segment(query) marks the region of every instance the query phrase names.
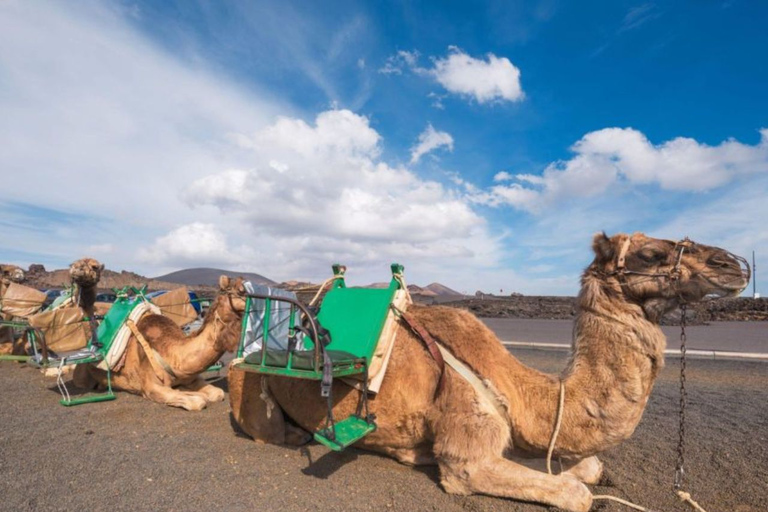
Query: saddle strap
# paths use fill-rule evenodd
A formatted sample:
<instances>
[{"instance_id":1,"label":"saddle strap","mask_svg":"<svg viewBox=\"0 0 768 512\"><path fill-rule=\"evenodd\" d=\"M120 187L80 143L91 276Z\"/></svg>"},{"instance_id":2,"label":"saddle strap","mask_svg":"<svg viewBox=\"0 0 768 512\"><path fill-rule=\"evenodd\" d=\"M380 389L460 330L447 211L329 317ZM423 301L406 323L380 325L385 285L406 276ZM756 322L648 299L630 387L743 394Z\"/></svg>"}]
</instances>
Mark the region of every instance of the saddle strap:
<instances>
[{"instance_id":1,"label":"saddle strap","mask_svg":"<svg viewBox=\"0 0 768 512\"><path fill-rule=\"evenodd\" d=\"M442 384L442 379L445 369L445 361L443 356L436 341L423 326L420 325L411 315L406 312L395 309L396 313L400 316L411 331L419 338L423 341L426 347L438 366L440 373L440 384Z\"/></svg>"},{"instance_id":2,"label":"saddle strap","mask_svg":"<svg viewBox=\"0 0 768 512\"><path fill-rule=\"evenodd\" d=\"M167 374L175 380L176 376L171 367L149 344L137 327L133 320L127 319L126 324L134 335L147 356L150 364L158 377L162 380L164 380L164 374Z\"/></svg>"}]
</instances>

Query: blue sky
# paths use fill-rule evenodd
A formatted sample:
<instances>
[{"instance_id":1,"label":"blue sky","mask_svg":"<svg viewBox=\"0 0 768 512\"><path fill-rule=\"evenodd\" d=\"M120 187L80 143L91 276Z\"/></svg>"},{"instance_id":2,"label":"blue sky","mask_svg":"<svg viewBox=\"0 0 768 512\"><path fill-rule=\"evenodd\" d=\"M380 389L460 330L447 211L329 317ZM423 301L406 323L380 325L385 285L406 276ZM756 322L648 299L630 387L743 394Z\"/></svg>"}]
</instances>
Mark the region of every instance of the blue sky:
<instances>
[{"instance_id":1,"label":"blue sky","mask_svg":"<svg viewBox=\"0 0 768 512\"><path fill-rule=\"evenodd\" d=\"M353 283L385 280L389 261L401 260L414 283L438 281L461 290L570 294L577 290L579 272L590 260L591 234L640 231L676 240L684 235L746 255L758 251L758 268L768 249L768 203L768 112L767 5L757 2L542 2L334 2L16 2L0 3L0 165L6 184L0 192L2 261L63 266L87 253L112 267L153 275L188 266L215 266L259 272L278 280L323 278L331 262L347 262Z\"/></svg>"}]
</instances>

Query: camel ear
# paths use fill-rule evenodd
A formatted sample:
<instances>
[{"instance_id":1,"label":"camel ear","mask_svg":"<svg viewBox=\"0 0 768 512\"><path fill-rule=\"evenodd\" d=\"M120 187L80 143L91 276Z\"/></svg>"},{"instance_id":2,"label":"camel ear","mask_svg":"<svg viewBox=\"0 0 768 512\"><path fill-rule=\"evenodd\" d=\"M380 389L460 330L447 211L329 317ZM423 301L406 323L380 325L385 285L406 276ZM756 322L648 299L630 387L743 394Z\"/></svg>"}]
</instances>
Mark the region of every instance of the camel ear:
<instances>
[{"instance_id":1,"label":"camel ear","mask_svg":"<svg viewBox=\"0 0 768 512\"><path fill-rule=\"evenodd\" d=\"M230 282L230 278L225 275L221 275L219 279L219 284L220 290L224 291L228 289Z\"/></svg>"},{"instance_id":2,"label":"camel ear","mask_svg":"<svg viewBox=\"0 0 768 512\"><path fill-rule=\"evenodd\" d=\"M100 267L99 271L101 272L105 269L105 265L103 262L100 266Z\"/></svg>"},{"instance_id":3,"label":"camel ear","mask_svg":"<svg viewBox=\"0 0 768 512\"><path fill-rule=\"evenodd\" d=\"M598 261L609 261L615 256L615 250L611 239L603 232L594 235L592 247Z\"/></svg>"},{"instance_id":4,"label":"camel ear","mask_svg":"<svg viewBox=\"0 0 768 512\"><path fill-rule=\"evenodd\" d=\"M236 289L238 294L242 295L246 295L246 290L244 286L244 281L242 278L238 278L236 284L235 283Z\"/></svg>"}]
</instances>

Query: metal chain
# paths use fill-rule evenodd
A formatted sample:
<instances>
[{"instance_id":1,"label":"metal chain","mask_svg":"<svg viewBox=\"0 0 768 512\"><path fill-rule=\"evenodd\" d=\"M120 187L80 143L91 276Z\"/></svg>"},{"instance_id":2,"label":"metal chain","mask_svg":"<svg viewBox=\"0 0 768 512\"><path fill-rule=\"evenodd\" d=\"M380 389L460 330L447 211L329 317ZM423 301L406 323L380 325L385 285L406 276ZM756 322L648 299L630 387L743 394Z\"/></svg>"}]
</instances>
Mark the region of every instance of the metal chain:
<instances>
[{"instance_id":1,"label":"metal chain","mask_svg":"<svg viewBox=\"0 0 768 512\"><path fill-rule=\"evenodd\" d=\"M684 481L685 430L685 411L687 398L686 383L686 345L687 337L685 329L686 327L686 318L687 306L684 302L681 306L681 317L680 324L681 328L680 341L681 345L680 352L680 398L679 402L680 406L679 415L679 439L677 449L677 460L674 479L674 489L678 490L682 489Z\"/></svg>"}]
</instances>

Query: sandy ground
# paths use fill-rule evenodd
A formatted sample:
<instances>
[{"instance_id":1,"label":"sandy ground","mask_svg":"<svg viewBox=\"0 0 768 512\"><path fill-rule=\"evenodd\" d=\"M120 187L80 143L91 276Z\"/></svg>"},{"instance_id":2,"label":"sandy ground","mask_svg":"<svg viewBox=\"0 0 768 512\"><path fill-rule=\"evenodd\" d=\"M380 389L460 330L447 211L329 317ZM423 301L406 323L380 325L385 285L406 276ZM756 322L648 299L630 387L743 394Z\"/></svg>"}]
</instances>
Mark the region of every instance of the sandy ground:
<instances>
[{"instance_id":1,"label":"sandy ground","mask_svg":"<svg viewBox=\"0 0 768 512\"><path fill-rule=\"evenodd\" d=\"M727 321L729 322L712 322L707 325L694 325L686 327L687 337L687 348L692 349L745 352L768 353L768 322L757 321L745 322ZM573 320L555 320L512 318L480 318L503 341L543 343L554 343L570 346L572 337ZM673 349L679 348L680 326L663 326L662 329L668 338L668 348Z\"/></svg>"},{"instance_id":2,"label":"sandy ground","mask_svg":"<svg viewBox=\"0 0 768 512\"><path fill-rule=\"evenodd\" d=\"M453 496L443 493L437 482L436 468L413 469L386 458L353 449L337 455L315 444L302 449L257 445L232 427L226 401L196 414L174 409L120 392L117 401L67 408L59 406L54 382L17 363L2 362L0 372L0 510L104 510L127 511L160 510L179 511L208 509L233 511L368 510L438 511L546 511L555 509L484 496ZM689 363L688 457L686 466L692 493L709 512L760 512L768 510L768 363L694 360ZM595 494L614 494L663 511L687 511L672 495L671 488L677 431L677 366L670 363L660 378L643 419L632 439L602 456L607 468L603 484L594 488ZM519 350L514 353L528 364L549 371L559 371L566 357L563 352ZM629 510L610 502L594 506L593 510L609 511Z\"/></svg>"}]
</instances>

